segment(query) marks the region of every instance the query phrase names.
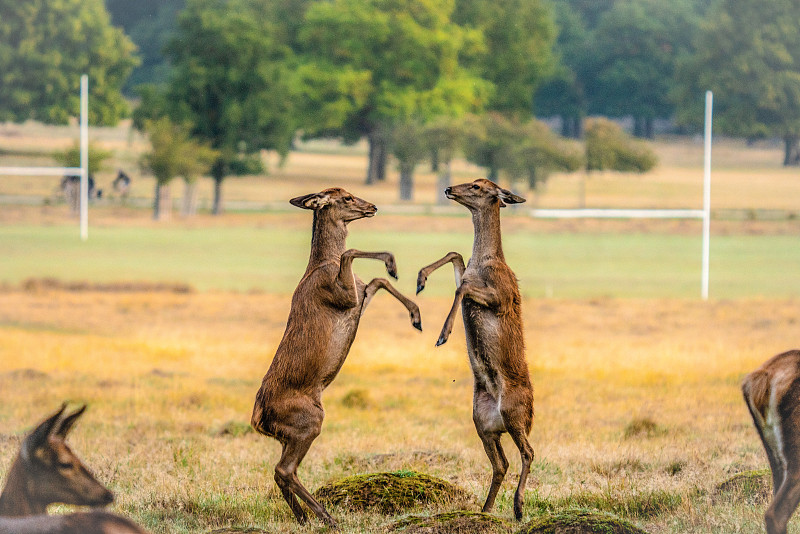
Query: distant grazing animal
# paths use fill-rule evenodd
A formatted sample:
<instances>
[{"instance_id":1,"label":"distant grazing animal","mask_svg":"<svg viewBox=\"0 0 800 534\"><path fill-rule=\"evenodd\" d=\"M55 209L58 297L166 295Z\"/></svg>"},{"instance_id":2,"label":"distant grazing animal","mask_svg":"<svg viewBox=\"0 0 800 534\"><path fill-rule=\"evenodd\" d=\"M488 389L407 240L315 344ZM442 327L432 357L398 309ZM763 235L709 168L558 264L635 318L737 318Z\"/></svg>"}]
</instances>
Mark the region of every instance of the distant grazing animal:
<instances>
[{"instance_id":1,"label":"distant grazing animal","mask_svg":"<svg viewBox=\"0 0 800 534\"><path fill-rule=\"evenodd\" d=\"M275 468L275 480L299 523L306 522L306 514L297 499L303 500L319 519L332 526L337 523L301 483L296 474L297 468L321 430L324 414L321 401L322 392L334 379L345 361L356 334L360 319L373 296L380 289L384 289L401 302L409 312L413 327L422 330L418 305L398 292L385 278L376 278L366 284L351 270L354 258L368 258L383 261L389 274L396 279L395 257L389 252L364 252L345 248L348 222L375 215L377 207L339 188L329 188L318 193L292 198L291 205L314 211L310 258L306 270L294 293L285 332L257 394L251 420L254 430L280 441L283 452Z\"/></svg>"},{"instance_id":2,"label":"distant grazing animal","mask_svg":"<svg viewBox=\"0 0 800 534\"><path fill-rule=\"evenodd\" d=\"M62 178L60 185L60 189L66 201L70 206L73 212L77 213L80 205L80 189L81 177L77 176L67 175ZM102 198L103 189L96 189L94 177L90 174L87 179L88 195L89 200Z\"/></svg>"},{"instance_id":3,"label":"distant grazing animal","mask_svg":"<svg viewBox=\"0 0 800 534\"><path fill-rule=\"evenodd\" d=\"M121 197L127 197L130 191L131 181L131 177L121 170L118 170L118 173L112 184L114 191Z\"/></svg>"},{"instance_id":4,"label":"distant grazing animal","mask_svg":"<svg viewBox=\"0 0 800 534\"><path fill-rule=\"evenodd\" d=\"M66 403L54 414L41 423L24 439L21 448L8 473L5 485L0 496L0 534L146 534L146 532L128 519L103 511L96 511L50 516L46 515L48 504L59 503L83 506L105 506L113 502L113 494L92 475L65 442L66 436L76 421L85 411L85 405L65 417Z\"/></svg>"},{"instance_id":5,"label":"distant grazing animal","mask_svg":"<svg viewBox=\"0 0 800 534\"><path fill-rule=\"evenodd\" d=\"M765 514L766 529L768 534L786 534L788 521L800 502L800 350L792 350L774 356L746 377L742 384L743 395L768 458L773 478L773 498Z\"/></svg>"},{"instance_id":6,"label":"distant grazing animal","mask_svg":"<svg viewBox=\"0 0 800 534\"><path fill-rule=\"evenodd\" d=\"M457 310L461 307L465 328L468 354L474 377L473 421L493 469L491 484L483 509L484 513L491 510L508 467L508 463L501 445L501 434L508 432L521 453L522 467L514 499L514 517L521 521L525 486L535 452L527 440L533 421L533 392L525 355L521 300L516 277L505 261L502 245L499 209L505 205L525 202L522 198L488 180L478 179L473 182L445 188L446 196L468 208L471 212L474 228L474 241L472 255L465 269L463 257L458 252L450 252L439 260L421 269L418 276L417 293L423 291L428 275L448 262L453 263L457 288L453 304L436 345L444 344L451 333Z\"/></svg>"}]
</instances>

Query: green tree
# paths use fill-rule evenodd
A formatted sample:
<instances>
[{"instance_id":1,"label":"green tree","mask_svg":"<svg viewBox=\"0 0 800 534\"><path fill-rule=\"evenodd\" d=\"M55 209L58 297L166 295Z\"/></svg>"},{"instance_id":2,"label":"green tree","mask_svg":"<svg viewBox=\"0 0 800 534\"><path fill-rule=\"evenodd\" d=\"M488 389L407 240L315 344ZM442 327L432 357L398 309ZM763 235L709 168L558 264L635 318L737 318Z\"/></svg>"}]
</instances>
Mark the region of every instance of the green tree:
<instances>
[{"instance_id":1,"label":"green tree","mask_svg":"<svg viewBox=\"0 0 800 534\"><path fill-rule=\"evenodd\" d=\"M0 0L0 120L20 122L31 119L49 123L63 124L80 113L80 76L88 73L90 94L89 121L93 124L114 125L128 113L128 107L120 92L122 86L137 62L134 45L119 29L112 26L102 0Z\"/></svg>"},{"instance_id":2,"label":"green tree","mask_svg":"<svg viewBox=\"0 0 800 534\"><path fill-rule=\"evenodd\" d=\"M586 69L590 55L590 35L580 15L565 1L554 4L558 37L554 46L554 53L557 59L557 65L551 74L537 89L534 101L536 115L544 117L558 116L561 120L561 134L565 137L578 138L582 137L582 122L587 112L587 100L585 96L586 80L587 76Z\"/></svg>"},{"instance_id":3,"label":"green tree","mask_svg":"<svg viewBox=\"0 0 800 534\"><path fill-rule=\"evenodd\" d=\"M210 171L215 183L212 213L219 214L222 209L222 182L244 161L252 161L261 149L274 149L284 158L288 152L296 129L297 79L294 56L290 47L280 41L271 4L258 0L188 0L186 8L179 16L177 32L166 49L174 70L166 95L167 107L174 120L190 122L193 126L192 134L210 144L219 153Z\"/></svg>"},{"instance_id":4,"label":"green tree","mask_svg":"<svg viewBox=\"0 0 800 534\"><path fill-rule=\"evenodd\" d=\"M188 183L198 175L206 171L217 156L216 152L205 144L197 142L190 137L190 126L185 124L176 124L166 117L146 122L145 127L152 148L141 157L140 165L143 171L153 174L156 180L153 209L154 219L159 220L170 219L172 200L169 184L177 176L183 176Z\"/></svg>"},{"instance_id":5,"label":"green tree","mask_svg":"<svg viewBox=\"0 0 800 534\"><path fill-rule=\"evenodd\" d=\"M435 159L438 164L438 175L436 185L437 203L446 204L448 200L444 193L445 188L451 185L451 162L464 139L464 124L462 119L451 117L441 116L428 123L423 131L424 140L430 152L435 155Z\"/></svg>"},{"instance_id":6,"label":"green tree","mask_svg":"<svg viewBox=\"0 0 800 534\"><path fill-rule=\"evenodd\" d=\"M489 81L497 87L486 109L527 118L533 113L533 96L538 86L550 73L554 67L553 46L556 36L553 15L549 3L541 0L456 0L456 7L453 17L454 22L464 27L476 29L484 36L485 46L482 50L476 48L467 59L467 64L484 79Z\"/></svg>"},{"instance_id":7,"label":"green tree","mask_svg":"<svg viewBox=\"0 0 800 534\"><path fill-rule=\"evenodd\" d=\"M142 63L134 68L123 89L126 94L132 94L138 85L146 83L164 84L168 79L170 67L163 53L163 49L175 30L178 12L185 6L185 0L104 0L114 25L122 27L125 32L137 46Z\"/></svg>"},{"instance_id":8,"label":"green tree","mask_svg":"<svg viewBox=\"0 0 800 534\"><path fill-rule=\"evenodd\" d=\"M503 167L510 177L512 181L520 176L526 178L529 189L538 194L552 172L574 172L580 169L584 162L585 157L583 151L574 142L568 142L558 137L545 122L537 120L531 120L518 126L517 139L510 152L510 158L504 163Z\"/></svg>"},{"instance_id":9,"label":"green tree","mask_svg":"<svg viewBox=\"0 0 800 534\"><path fill-rule=\"evenodd\" d=\"M620 0L608 11L602 15L592 41L594 69L597 74L593 80L591 112L616 117L632 116L634 120L634 136L652 138L654 119L671 117L675 108L670 96L675 86L675 66L679 56L691 53L691 39L698 27L699 16L691 0L676 0L668 2L657 0Z\"/></svg>"},{"instance_id":10,"label":"green tree","mask_svg":"<svg viewBox=\"0 0 800 534\"><path fill-rule=\"evenodd\" d=\"M408 120L397 124L392 128L390 144L392 153L398 161L400 173L399 187L400 199L408 202L413 199L413 174L417 165L424 160L429 151L429 147L424 136L425 129L418 121Z\"/></svg>"},{"instance_id":11,"label":"green tree","mask_svg":"<svg viewBox=\"0 0 800 534\"><path fill-rule=\"evenodd\" d=\"M477 116L470 116L465 119L464 154L468 161L487 169L487 178L495 182L499 181L499 172L510 159L519 134L517 121L498 112L492 112Z\"/></svg>"},{"instance_id":12,"label":"green tree","mask_svg":"<svg viewBox=\"0 0 800 534\"><path fill-rule=\"evenodd\" d=\"M587 123L585 136L586 162L587 176L590 171L601 171L610 170L614 171L644 173L655 167L658 162L657 157L650 147L640 141L633 140L619 125L610 120L603 118L595 118ZM585 179L581 182L580 207L585 207Z\"/></svg>"},{"instance_id":13,"label":"green tree","mask_svg":"<svg viewBox=\"0 0 800 534\"><path fill-rule=\"evenodd\" d=\"M714 124L722 133L752 138L775 135L785 140L784 165L800 163L798 144L800 137L800 32L792 21L800 20L800 3L793 0L775 0L768 2L758 2L751 0L720 0L709 12L697 37L694 55L680 64L678 76L681 82L674 95L679 105L678 119L682 124L696 126L703 122L703 95L706 90L714 91Z\"/></svg>"},{"instance_id":14,"label":"green tree","mask_svg":"<svg viewBox=\"0 0 800 534\"><path fill-rule=\"evenodd\" d=\"M304 27L301 31L302 43L313 69L338 82L326 84L346 92L329 96L329 101L339 104L337 114L330 114L325 133L336 133L350 142L366 136L370 146L370 160L367 184L383 178L391 124L414 118L425 122L438 115L460 115L468 111L480 110L487 100L491 86L465 70L459 62L460 55L465 49L476 46L480 39L476 31L467 31L450 22L453 0L332 0L328 2L316 2L308 8ZM306 132L314 132L316 126L305 120L303 126Z\"/></svg>"}]
</instances>

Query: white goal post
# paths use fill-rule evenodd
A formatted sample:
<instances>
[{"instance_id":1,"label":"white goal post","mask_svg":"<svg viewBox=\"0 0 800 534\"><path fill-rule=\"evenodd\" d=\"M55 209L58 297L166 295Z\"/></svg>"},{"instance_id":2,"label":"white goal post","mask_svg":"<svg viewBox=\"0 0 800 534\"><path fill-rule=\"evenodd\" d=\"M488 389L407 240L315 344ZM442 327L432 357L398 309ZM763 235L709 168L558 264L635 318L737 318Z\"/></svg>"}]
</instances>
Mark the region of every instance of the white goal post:
<instances>
[{"instance_id":1,"label":"white goal post","mask_svg":"<svg viewBox=\"0 0 800 534\"><path fill-rule=\"evenodd\" d=\"M80 236L83 241L88 240L88 75L84 74L80 79L80 167L0 167L0 175L35 176L80 176L80 183L79 203L80 209Z\"/></svg>"},{"instance_id":2,"label":"white goal post","mask_svg":"<svg viewBox=\"0 0 800 534\"><path fill-rule=\"evenodd\" d=\"M539 218L645 218L668 219L702 219L703 223L702 236L702 262L701 285L701 298L707 301L709 294L709 266L710 244L710 190L712 119L713 95L711 91L707 91L705 95L704 157L703 209L535 209L531 210L531 216Z\"/></svg>"}]
</instances>

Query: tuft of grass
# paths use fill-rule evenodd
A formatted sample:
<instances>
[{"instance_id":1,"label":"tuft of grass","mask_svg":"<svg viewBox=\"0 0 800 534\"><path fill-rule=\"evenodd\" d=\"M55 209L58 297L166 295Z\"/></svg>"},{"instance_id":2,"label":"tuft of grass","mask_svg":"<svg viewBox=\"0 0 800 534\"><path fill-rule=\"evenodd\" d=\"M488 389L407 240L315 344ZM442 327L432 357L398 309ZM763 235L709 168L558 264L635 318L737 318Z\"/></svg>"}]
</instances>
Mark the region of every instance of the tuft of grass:
<instances>
[{"instance_id":1,"label":"tuft of grass","mask_svg":"<svg viewBox=\"0 0 800 534\"><path fill-rule=\"evenodd\" d=\"M544 515L533 520L520 530L518 534L558 534L562 533L579 534L647 534L645 531L625 520L610 514L583 510L570 511Z\"/></svg>"},{"instance_id":2,"label":"tuft of grass","mask_svg":"<svg viewBox=\"0 0 800 534\"><path fill-rule=\"evenodd\" d=\"M372 404L369 391L359 388L355 389L352 389L346 393L341 402L344 407L355 409L368 409Z\"/></svg>"},{"instance_id":3,"label":"tuft of grass","mask_svg":"<svg viewBox=\"0 0 800 534\"><path fill-rule=\"evenodd\" d=\"M659 490L632 492L578 492L553 500L544 499L537 494L528 502L540 513L553 513L559 511L578 509L586 509L615 514L620 516L641 519L648 519L656 517L675 511L684 500L679 493L659 489Z\"/></svg>"},{"instance_id":4,"label":"tuft of grass","mask_svg":"<svg viewBox=\"0 0 800 534\"><path fill-rule=\"evenodd\" d=\"M626 425L623 435L625 439L641 437L651 438L661 436L667 434L667 430L648 417L640 417L634 419Z\"/></svg>"},{"instance_id":5,"label":"tuft of grass","mask_svg":"<svg viewBox=\"0 0 800 534\"><path fill-rule=\"evenodd\" d=\"M760 469L740 472L716 486L713 495L715 501L745 502L751 505L758 505L765 504L769 499L772 493L772 477L770 469Z\"/></svg>"},{"instance_id":6,"label":"tuft of grass","mask_svg":"<svg viewBox=\"0 0 800 534\"><path fill-rule=\"evenodd\" d=\"M388 526L387 530L391 532L401 532L407 534L499 534L509 532L511 527L506 521L486 513L459 510L428 516L411 516L405 517Z\"/></svg>"},{"instance_id":7,"label":"tuft of grass","mask_svg":"<svg viewBox=\"0 0 800 534\"><path fill-rule=\"evenodd\" d=\"M395 472L355 475L324 485L315 492L315 496L324 503L343 507L356 511L373 510L383 514L393 514L427 505L465 505L474 503L474 497L460 487L438 478L408 470L403 470Z\"/></svg>"},{"instance_id":8,"label":"tuft of grass","mask_svg":"<svg viewBox=\"0 0 800 534\"><path fill-rule=\"evenodd\" d=\"M250 424L242 421L232 420L226 422L218 428L214 430L213 435L229 437L238 437L249 434L254 432L254 431Z\"/></svg>"}]
</instances>

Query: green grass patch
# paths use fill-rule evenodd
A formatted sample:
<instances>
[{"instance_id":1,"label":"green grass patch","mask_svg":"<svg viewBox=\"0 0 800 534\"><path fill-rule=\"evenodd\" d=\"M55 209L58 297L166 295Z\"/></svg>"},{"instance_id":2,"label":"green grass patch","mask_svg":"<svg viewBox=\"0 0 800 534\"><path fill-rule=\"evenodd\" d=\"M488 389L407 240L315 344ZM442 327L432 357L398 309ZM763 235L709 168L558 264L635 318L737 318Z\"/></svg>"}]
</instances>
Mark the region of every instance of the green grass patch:
<instances>
[{"instance_id":1,"label":"green grass patch","mask_svg":"<svg viewBox=\"0 0 800 534\"><path fill-rule=\"evenodd\" d=\"M562 533L579 534L646 534L646 532L627 521L609 514L580 510L575 510L553 514L548 514L537 518L527 524L518 534L558 534Z\"/></svg>"},{"instance_id":2,"label":"green grass patch","mask_svg":"<svg viewBox=\"0 0 800 534\"><path fill-rule=\"evenodd\" d=\"M214 290L257 291L281 294L291 293L305 270L309 253L310 231L277 227L161 228L91 227L89 241L80 242L77 225L73 226L9 226L0 228L0 246L4 261L0 263L0 283L19 285L29 278L53 278L71 282L107 283L125 281L143 281L166 284L185 284L200 291ZM522 294L527 297L583 298L588 297L698 297L700 290L701 241L699 235L639 234L593 234L508 232L503 240L507 260L519 278ZM713 236L711 244L710 295L715 298L800 296L800 248L794 235L770 235L762 236ZM464 233L386 232L353 228L347 245L366 250L391 250L397 257L400 279L396 286L405 293L414 293L417 270L454 249L469 257L472 240L471 230L466 220ZM423 295L450 295L454 291L452 273L445 269L432 275ZM363 279L386 275L382 263L361 259L355 263L355 270Z\"/></svg>"},{"instance_id":3,"label":"green grass patch","mask_svg":"<svg viewBox=\"0 0 800 534\"><path fill-rule=\"evenodd\" d=\"M461 488L441 479L409 470L392 472L356 475L326 484L315 492L315 496L323 503L343 507L353 511L373 510L383 514L395 514L425 505L468 505L473 503L474 497Z\"/></svg>"},{"instance_id":4,"label":"green grass patch","mask_svg":"<svg viewBox=\"0 0 800 534\"><path fill-rule=\"evenodd\" d=\"M663 490L636 492L583 492L575 493L565 497L553 500L543 498L534 492L526 505L532 507L537 514L553 513L578 509L587 509L602 512L612 513L624 517L640 519L649 519L669 513L675 510L681 505L683 498L677 493Z\"/></svg>"}]
</instances>

